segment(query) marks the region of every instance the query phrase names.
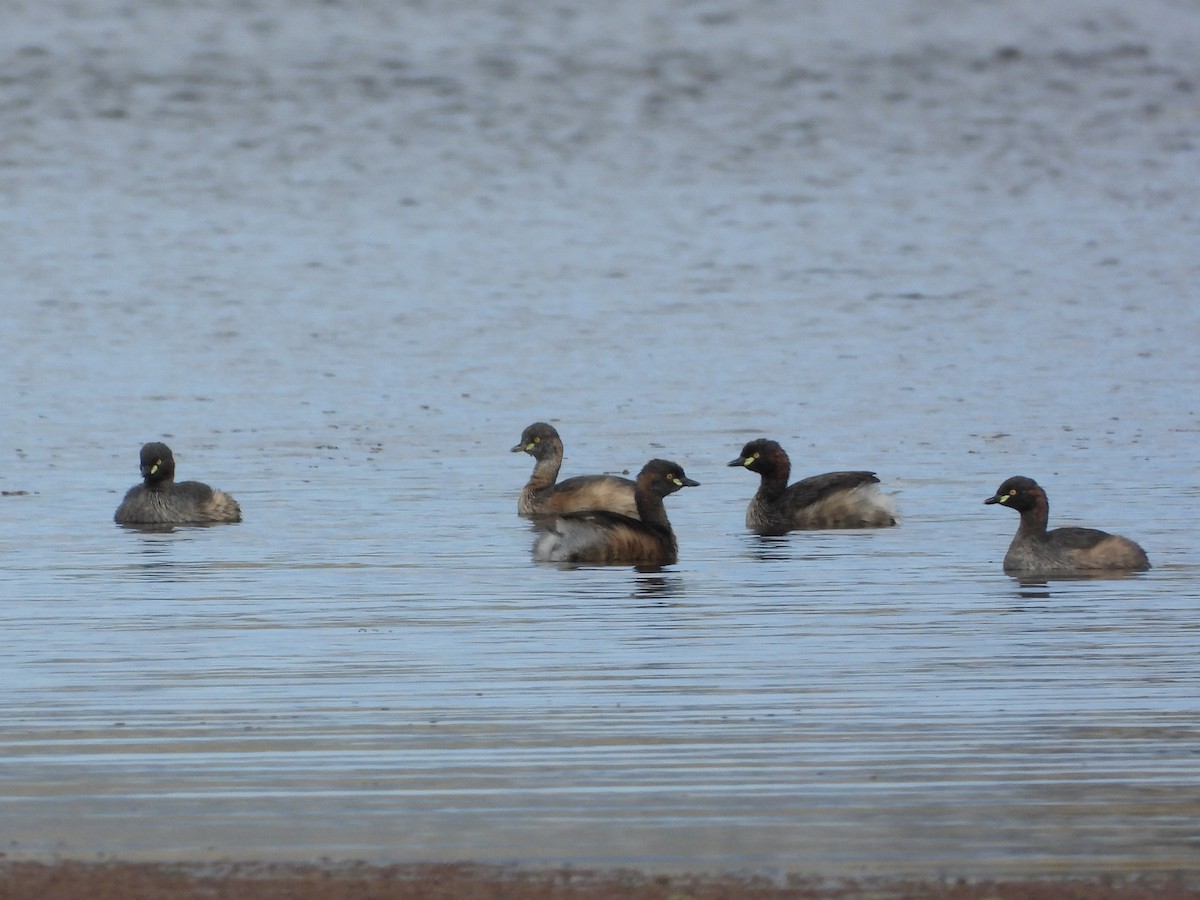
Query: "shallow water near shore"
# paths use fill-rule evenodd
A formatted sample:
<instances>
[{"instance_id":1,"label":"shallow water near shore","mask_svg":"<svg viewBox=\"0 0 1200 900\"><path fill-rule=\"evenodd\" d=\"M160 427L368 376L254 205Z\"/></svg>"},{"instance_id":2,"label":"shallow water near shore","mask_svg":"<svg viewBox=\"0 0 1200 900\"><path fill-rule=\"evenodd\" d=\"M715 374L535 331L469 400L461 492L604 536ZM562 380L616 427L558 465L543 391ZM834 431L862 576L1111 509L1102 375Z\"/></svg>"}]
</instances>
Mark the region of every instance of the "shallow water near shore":
<instances>
[{"instance_id":1,"label":"shallow water near shore","mask_svg":"<svg viewBox=\"0 0 1200 900\"><path fill-rule=\"evenodd\" d=\"M17 9L0 44L0 179L9 261L0 277L5 412L0 507L0 620L7 686L0 704L0 849L11 858L466 860L766 872L1005 875L1198 871L1200 804L1199 572L1195 551L1200 244L1198 12L1183 4L995 3L950 16L935 2L884 3L868 23L851 6L699 3L565 5L213 3L178 8L80 9L65 3ZM535 419L553 420L567 445L563 475L635 472L651 456L677 460L700 485L667 498L681 561L661 570L535 565L515 501L532 463L508 448ZM899 528L755 538L742 523L756 478L723 464L756 435L780 440L801 476L834 469L874 468L902 514ZM999 568L1017 516L981 502L1012 474L1032 475L1049 491L1052 521L1123 532L1145 546L1155 568L1127 578L1019 583ZM144 440L172 446L180 476L228 490L246 513L241 525L144 532L111 524Z\"/></svg>"}]
</instances>

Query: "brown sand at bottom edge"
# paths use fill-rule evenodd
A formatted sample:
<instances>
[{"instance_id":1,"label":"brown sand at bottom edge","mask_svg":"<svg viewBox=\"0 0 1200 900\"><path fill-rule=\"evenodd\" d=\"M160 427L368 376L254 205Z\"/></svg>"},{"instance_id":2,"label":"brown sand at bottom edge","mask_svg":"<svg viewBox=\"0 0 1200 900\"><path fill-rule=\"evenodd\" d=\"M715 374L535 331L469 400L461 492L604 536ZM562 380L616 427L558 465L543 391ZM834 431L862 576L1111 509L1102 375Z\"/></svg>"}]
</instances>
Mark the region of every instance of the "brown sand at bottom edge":
<instances>
[{"instance_id":1,"label":"brown sand at bottom edge","mask_svg":"<svg viewBox=\"0 0 1200 900\"><path fill-rule=\"evenodd\" d=\"M988 881L933 881L876 879L853 881L789 878L783 881L731 875L653 875L634 871L526 870L468 864L347 865L250 864L206 865L112 862L66 862L54 863L0 862L0 900L233 900L475 900L596 900L614 898L637 900L895 900L901 898L951 900L1181 900L1200 898L1200 885L1160 877L1141 879L1084 878Z\"/></svg>"}]
</instances>

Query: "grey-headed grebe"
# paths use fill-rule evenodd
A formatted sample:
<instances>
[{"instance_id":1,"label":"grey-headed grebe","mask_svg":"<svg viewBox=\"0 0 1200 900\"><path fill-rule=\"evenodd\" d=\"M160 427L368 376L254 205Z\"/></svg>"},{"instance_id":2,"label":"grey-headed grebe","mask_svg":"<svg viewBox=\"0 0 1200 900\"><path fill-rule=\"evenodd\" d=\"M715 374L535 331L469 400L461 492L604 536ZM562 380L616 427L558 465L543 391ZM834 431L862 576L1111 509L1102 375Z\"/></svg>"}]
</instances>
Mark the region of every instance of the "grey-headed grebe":
<instances>
[{"instance_id":1,"label":"grey-headed grebe","mask_svg":"<svg viewBox=\"0 0 1200 900\"><path fill-rule=\"evenodd\" d=\"M175 464L172 452L168 446L158 441L144 444L140 452L140 467L144 482L129 489L114 516L114 521L120 524L200 524L241 522L241 511L235 500L227 494L197 481L174 482Z\"/></svg>"},{"instance_id":2,"label":"grey-headed grebe","mask_svg":"<svg viewBox=\"0 0 1200 900\"><path fill-rule=\"evenodd\" d=\"M556 483L563 458L563 446L560 436L554 427L544 422L537 422L524 429L519 443L512 448L512 452L526 452L535 458L535 465L533 471L518 500L518 514L522 516L542 516L587 509L608 509L634 518L638 515L634 494L634 482L626 478L610 475L594 475L576 476Z\"/></svg>"}]
</instances>

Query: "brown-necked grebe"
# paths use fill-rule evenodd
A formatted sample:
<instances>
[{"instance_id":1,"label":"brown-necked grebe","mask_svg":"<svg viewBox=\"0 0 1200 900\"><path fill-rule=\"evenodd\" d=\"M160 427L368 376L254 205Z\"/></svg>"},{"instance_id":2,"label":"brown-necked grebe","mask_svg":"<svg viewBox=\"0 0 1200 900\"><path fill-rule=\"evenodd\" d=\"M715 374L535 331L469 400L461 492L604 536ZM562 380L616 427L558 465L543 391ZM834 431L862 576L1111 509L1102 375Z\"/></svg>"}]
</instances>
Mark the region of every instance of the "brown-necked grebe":
<instances>
[{"instance_id":1,"label":"brown-necked grebe","mask_svg":"<svg viewBox=\"0 0 1200 900\"><path fill-rule=\"evenodd\" d=\"M534 558L538 561L667 565L676 563L678 554L677 541L666 514L663 498L686 486L697 486L698 482L687 477L680 466L670 461L655 459L646 464L637 477L635 495L640 518L634 518L607 510L592 510L567 513L544 522L533 549Z\"/></svg>"},{"instance_id":2,"label":"brown-necked grebe","mask_svg":"<svg viewBox=\"0 0 1200 900\"><path fill-rule=\"evenodd\" d=\"M1049 505L1046 493L1034 480L1023 476L1014 476L1004 481L994 495L985 500L984 504L1001 504L1020 512L1020 524L1003 562L1005 572L1015 574L1055 574L1144 571L1151 567L1145 550L1130 539L1095 529L1079 527L1062 527L1047 531Z\"/></svg>"},{"instance_id":3,"label":"brown-necked grebe","mask_svg":"<svg viewBox=\"0 0 1200 900\"><path fill-rule=\"evenodd\" d=\"M873 472L863 471L834 472L808 477L788 486L791 464L788 455L776 441L757 439L746 443L738 457L727 464L732 467L743 467L761 475L761 483L746 511L746 528L763 535L780 535L792 530L844 529L884 527L896 525L896 512L890 498L881 494L877 487L879 480Z\"/></svg>"}]
</instances>

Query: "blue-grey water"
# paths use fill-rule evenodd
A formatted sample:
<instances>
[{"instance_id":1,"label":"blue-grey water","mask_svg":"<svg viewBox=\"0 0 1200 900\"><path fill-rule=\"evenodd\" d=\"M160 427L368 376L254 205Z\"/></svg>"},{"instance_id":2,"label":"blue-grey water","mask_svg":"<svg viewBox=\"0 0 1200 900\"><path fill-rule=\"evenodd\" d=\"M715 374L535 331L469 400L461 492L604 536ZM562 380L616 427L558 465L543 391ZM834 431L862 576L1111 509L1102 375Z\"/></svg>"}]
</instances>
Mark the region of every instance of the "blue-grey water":
<instances>
[{"instance_id":1,"label":"blue-grey water","mask_svg":"<svg viewBox=\"0 0 1200 900\"><path fill-rule=\"evenodd\" d=\"M134 4L10 3L0 35L0 373L4 386L0 479L0 850L12 857L442 859L824 873L1047 874L1200 870L1200 577L1196 541L1200 339L1200 7L1185 0L797 3L764 0L366 3L211 0ZM515 502L531 461L508 451L527 423L554 420L568 447L564 474L635 471L652 455L676 459L702 486L668 498L681 560L659 572L536 565ZM723 465L755 436L775 437L791 451L797 477L837 468L874 468L903 512L898 529L753 538L742 525L755 477ZM1020 584L999 569L1017 517L981 501L1011 474L1032 475L1049 489L1052 520L1124 532L1146 546L1155 568L1136 578ZM110 516L137 473L139 444L160 438L174 447L180 472L233 493L246 513L241 525L148 534L114 527Z\"/></svg>"}]
</instances>

